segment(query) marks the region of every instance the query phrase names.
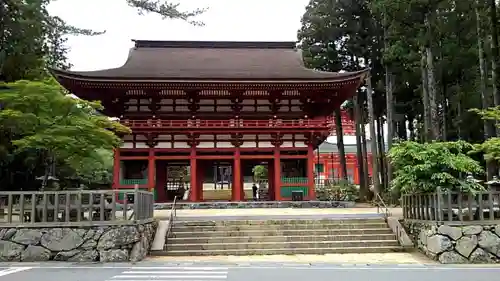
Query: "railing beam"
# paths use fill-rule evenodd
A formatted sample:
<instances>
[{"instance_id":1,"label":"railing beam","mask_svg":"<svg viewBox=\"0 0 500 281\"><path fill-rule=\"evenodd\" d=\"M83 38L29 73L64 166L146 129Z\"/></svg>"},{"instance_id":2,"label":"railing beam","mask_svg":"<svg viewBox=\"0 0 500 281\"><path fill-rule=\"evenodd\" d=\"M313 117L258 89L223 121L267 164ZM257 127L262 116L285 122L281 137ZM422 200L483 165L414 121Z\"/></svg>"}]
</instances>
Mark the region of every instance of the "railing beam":
<instances>
[{"instance_id":1,"label":"railing beam","mask_svg":"<svg viewBox=\"0 0 500 281\"><path fill-rule=\"evenodd\" d=\"M145 120L130 120L126 119L119 122L133 129L162 128L239 128L263 128L261 129L270 128L311 128L315 127L334 128L335 124L327 120L312 120L310 119L294 120L270 119L266 120L245 120L241 119L223 120L195 120L191 119L185 120L163 120L159 119L155 120L151 119Z\"/></svg>"}]
</instances>

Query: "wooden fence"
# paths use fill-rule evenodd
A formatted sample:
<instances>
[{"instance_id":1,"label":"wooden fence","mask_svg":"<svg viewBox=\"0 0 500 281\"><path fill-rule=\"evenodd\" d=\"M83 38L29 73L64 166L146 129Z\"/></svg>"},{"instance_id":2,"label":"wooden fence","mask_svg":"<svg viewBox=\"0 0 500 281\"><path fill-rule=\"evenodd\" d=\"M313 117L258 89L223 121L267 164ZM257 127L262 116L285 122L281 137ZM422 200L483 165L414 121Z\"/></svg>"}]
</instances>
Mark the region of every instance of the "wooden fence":
<instances>
[{"instance_id":1,"label":"wooden fence","mask_svg":"<svg viewBox=\"0 0 500 281\"><path fill-rule=\"evenodd\" d=\"M402 206L404 218L408 220L437 221L462 222L471 221L491 221L500 219L500 192L496 191L489 191L473 193L453 192L446 192L439 191L429 194L414 194L402 196Z\"/></svg>"},{"instance_id":2,"label":"wooden fence","mask_svg":"<svg viewBox=\"0 0 500 281\"><path fill-rule=\"evenodd\" d=\"M43 227L101 225L119 225L140 223L153 220L153 212L154 206L153 193L135 189L130 191L116 190L88 191L71 191L17 192L0 192L0 227ZM118 193L124 193L125 200L117 203Z\"/></svg>"}]
</instances>

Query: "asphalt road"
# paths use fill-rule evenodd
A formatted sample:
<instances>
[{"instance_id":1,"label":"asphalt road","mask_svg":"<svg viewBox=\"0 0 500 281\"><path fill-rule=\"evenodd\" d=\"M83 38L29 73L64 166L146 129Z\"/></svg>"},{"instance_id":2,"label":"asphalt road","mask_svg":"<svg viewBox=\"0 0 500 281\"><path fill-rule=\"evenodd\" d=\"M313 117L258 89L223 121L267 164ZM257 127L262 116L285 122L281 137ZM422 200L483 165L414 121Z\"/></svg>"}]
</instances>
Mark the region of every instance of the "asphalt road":
<instances>
[{"instance_id":1,"label":"asphalt road","mask_svg":"<svg viewBox=\"0 0 500 281\"><path fill-rule=\"evenodd\" d=\"M500 273L500 266L465 266L421 265L347 265L313 264L311 265L270 263L252 264L194 263L177 264L156 262L142 262L134 265L128 264L72 264L58 263L36 264L1 264L5 266L0 268L0 281L8 280L31 281L52 281L56 280L73 281L143 281L147 280L164 281L302 281L329 281L336 280L359 281L427 281L442 280L465 281L486 281L497 280Z\"/></svg>"}]
</instances>

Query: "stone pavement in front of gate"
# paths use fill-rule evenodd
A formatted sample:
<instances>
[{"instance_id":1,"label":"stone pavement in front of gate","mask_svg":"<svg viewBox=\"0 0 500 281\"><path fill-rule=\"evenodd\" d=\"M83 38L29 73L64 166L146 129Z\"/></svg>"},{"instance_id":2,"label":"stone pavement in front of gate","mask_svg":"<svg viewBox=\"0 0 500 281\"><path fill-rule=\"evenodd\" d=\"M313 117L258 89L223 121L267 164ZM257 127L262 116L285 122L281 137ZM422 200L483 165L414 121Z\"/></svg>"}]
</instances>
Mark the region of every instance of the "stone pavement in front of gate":
<instances>
[{"instance_id":1,"label":"stone pavement in front of gate","mask_svg":"<svg viewBox=\"0 0 500 281\"><path fill-rule=\"evenodd\" d=\"M268 216L277 217L283 216L284 217L302 217L316 216L326 217L330 216L335 217L340 217L344 215L351 217L358 215L363 216L377 214L377 208L365 207L359 207L357 208L274 208L224 209L188 209L176 210L176 215L183 218L194 217L236 217L241 216L242 218L251 217L260 217L264 218ZM153 215L157 218L168 218L170 215L170 210L155 210ZM402 216L402 212L401 208L390 208L391 216L400 217Z\"/></svg>"}]
</instances>

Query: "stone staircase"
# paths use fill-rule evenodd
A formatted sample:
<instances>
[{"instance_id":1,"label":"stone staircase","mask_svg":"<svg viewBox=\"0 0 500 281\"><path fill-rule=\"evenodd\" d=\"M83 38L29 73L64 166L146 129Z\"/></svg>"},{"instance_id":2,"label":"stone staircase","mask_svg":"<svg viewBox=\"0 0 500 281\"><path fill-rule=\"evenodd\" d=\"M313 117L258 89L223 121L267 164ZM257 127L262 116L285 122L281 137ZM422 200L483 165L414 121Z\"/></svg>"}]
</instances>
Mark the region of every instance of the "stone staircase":
<instances>
[{"instance_id":1,"label":"stone staircase","mask_svg":"<svg viewBox=\"0 0 500 281\"><path fill-rule=\"evenodd\" d=\"M219 220L181 221L179 217L173 225L162 255L177 256L231 255L314 254L343 253L382 253L402 250L394 234L382 218L366 219L320 219L316 220L308 219L239 220Z\"/></svg>"}]
</instances>

